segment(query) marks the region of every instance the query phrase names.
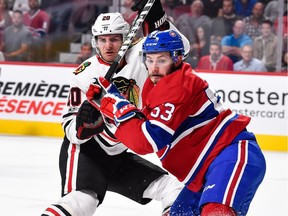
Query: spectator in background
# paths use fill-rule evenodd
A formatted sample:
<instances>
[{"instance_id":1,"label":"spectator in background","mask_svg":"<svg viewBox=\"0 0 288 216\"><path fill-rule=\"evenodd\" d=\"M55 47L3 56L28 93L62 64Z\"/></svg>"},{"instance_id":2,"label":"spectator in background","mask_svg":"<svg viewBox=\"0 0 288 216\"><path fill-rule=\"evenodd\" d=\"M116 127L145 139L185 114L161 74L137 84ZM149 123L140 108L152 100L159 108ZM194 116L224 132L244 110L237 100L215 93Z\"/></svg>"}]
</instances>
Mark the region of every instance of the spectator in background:
<instances>
[{"instance_id":1,"label":"spectator in background","mask_svg":"<svg viewBox=\"0 0 288 216\"><path fill-rule=\"evenodd\" d=\"M29 30L23 23L23 15L22 11L17 10L13 12L12 19L12 25L9 26L4 30L3 35L3 41L1 45L1 50L4 54L6 62L7 61L28 61L29 47L31 43L31 34Z\"/></svg>"},{"instance_id":2,"label":"spectator in background","mask_svg":"<svg viewBox=\"0 0 288 216\"><path fill-rule=\"evenodd\" d=\"M259 59L255 58L253 58L253 51L252 46L248 45L244 45L241 50L241 52L242 60L238 61L239 62L234 63L233 67L234 71L239 71L256 72L265 72L267 71L264 64Z\"/></svg>"},{"instance_id":3,"label":"spectator in background","mask_svg":"<svg viewBox=\"0 0 288 216\"><path fill-rule=\"evenodd\" d=\"M14 4L15 0L8 0L6 1L7 5L7 8L10 12L10 17L12 15L13 9Z\"/></svg>"},{"instance_id":4,"label":"spectator in background","mask_svg":"<svg viewBox=\"0 0 288 216\"><path fill-rule=\"evenodd\" d=\"M220 9L222 8L222 4L223 0L202 0L204 6L203 13L205 15L212 19L218 16L219 14Z\"/></svg>"},{"instance_id":5,"label":"spectator in background","mask_svg":"<svg viewBox=\"0 0 288 216\"><path fill-rule=\"evenodd\" d=\"M239 16L243 18L251 15L252 14L252 10L254 6L258 1L259 0L234 0L235 9L235 13Z\"/></svg>"},{"instance_id":6,"label":"spectator in background","mask_svg":"<svg viewBox=\"0 0 288 216\"><path fill-rule=\"evenodd\" d=\"M122 14L124 19L131 25L133 21L138 14L137 11L135 11L131 10L132 5L133 7L134 1L135 0L124 0L123 2L124 12Z\"/></svg>"},{"instance_id":7,"label":"spectator in background","mask_svg":"<svg viewBox=\"0 0 288 216\"><path fill-rule=\"evenodd\" d=\"M23 19L23 23L29 28L31 32L33 37L32 38L31 57L31 61L40 62L41 62L45 61L46 45L46 37L49 31L50 21L50 15L43 10L40 9L40 0L28 0L29 10L28 12L24 14Z\"/></svg>"},{"instance_id":8,"label":"spectator in background","mask_svg":"<svg viewBox=\"0 0 288 216\"><path fill-rule=\"evenodd\" d=\"M84 62L84 61L92 56L92 49L93 51L91 43L88 42L84 42L81 46L81 50L79 55L76 61L76 64L80 64Z\"/></svg>"},{"instance_id":9,"label":"spectator in background","mask_svg":"<svg viewBox=\"0 0 288 216\"><path fill-rule=\"evenodd\" d=\"M212 42L210 46L210 51L209 49L210 55L203 56L199 61L196 69L207 70L211 70L216 71L220 70L225 71L232 71L233 69L233 63L230 58L222 54L222 48L220 43L216 42Z\"/></svg>"},{"instance_id":10,"label":"spectator in background","mask_svg":"<svg viewBox=\"0 0 288 216\"><path fill-rule=\"evenodd\" d=\"M210 38L210 34L209 27L205 25L201 26L198 26L196 30L196 40L194 44L192 45L195 46L191 49L190 54L195 62L196 62L196 66L201 57L209 54Z\"/></svg>"},{"instance_id":11,"label":"spectator in background","mask_svg":"<svg viewBox=\"0 0 288 216\"><path fill-rule=\"evenodd\" d=\"M7 4L7 0L0 0L0 41L4 40L3 39L3 33L4 29L12 24L11 17L9 13L8 5Z\"/></svg>"},{"instance_id":12,"label":"spectator in background","mask_svg":"<svg viewBox=\"0 0 288 216\"><path fill-rule=\"evenodd\" d=\"M253 44L253 57L254 57L262 61L267 69L267 70L271 72L275 71L276 67L276 62L277 54L276 56L277 50L277 43L278 39L276 35L273 32L273 25L271 21L270 20L266 20L262 22L261 31L261 36L255 38Z\"/></svg>"},{"instance_id":13,"label":"spectator in background","mask_svg":"<svg viewBox=\"0 0 288 216\"><path fill-rule=\"evenodd\" d=\"M185 60L185 61L189 62L192 66L192 67L196 67L197 63L197 57L196 59L192 56L194 56L193 51L194 53L193 48L195 48L196 38L196 30L198 26L205 25L210 27L211 23L211 21L209 17L205 15L203 15L203 11L204 7L203 2L200 0L197 0L193 1L190 7L190 13L187 13L183 14L175 20L175 25L178 30L186 37L187 37L190 42L190 46L192 50L189 53L189 54Z\"/></svg>"},{"instance_id":14,"label":"spectator in background","mask_svg":"<svg viewBox=\"0 0 288 216\"><path fill-rule=\"evenodd\" d=\"M211 29L211 41L216 41L221 42L222 38L226 35L229 35L233 33L232 29L234 24L236 21L241 19L241 17L237 16L234 11L234 9L233 0L223 0L223 4L220 15L214 19L212 20Z\"/></svg>"},{"instance_id":15,"label":"spectator in background","mask_svg":"<svg viewBox=\"0 0 288 216\"><path fill-rule=\"evenodd\" d=\"M197 32L198 50L198 54L199 58L205 55L207 55L209 54L210 40L210 31L209 26L204 25L197 27Z\"/></svg>"},{"instance_id":16,"label":"spectator in background","mask_svg":"<svg viewBox=\"0 0 288 216\"><path fill-rule=\"evenodd\" d=\"M245 23L241 20L237 20L239 21L236 21L233 27L233 34L225 36L222 40L221 42L222 46L223 54L227 55L233 62L234 64L237 60L238 62L241 58L241 48L245 45L250 45L252 44L252 40L248 35L244 34L245 30Z\"/></svg>"},{"instance_id":17,"label":"spectator in background","mask_svg":"<svg viewBox=\"0 0 288 216\"><path fill-rule=\"evenodd\" d=\"M72 10L70 15L69 26L69 35L73 36L71 37L72 42L81 42L81 38L83 34L87 34L88 33L90 34L91 27L94 23L94 22L96 18L100 13L101 9L102 8L98 7L96 0L95 2L90 0L74 0L72 1L73 5Z\"/></svg>"},{"instance_id":18,"label":"spectator in background","mask_svg":"<svg viewBox=\"0 0 288 216\"><path fill-rule=\"evenodd\" d=\"M49 32L48 31L49 36L59 30L61 31L62 30L67 31L68 29L68 24L69 20L64 14L68 11L66 10L71 10L72 4L71 5L71 0L41 0L41 4L39 4L41 10L43 10L50 15ZM65 28L64 26L65 24Z\"/></svg>"},{"instance_id":19,"label":"spectator in background","mask_svg":"<svg viewBox=\"0 0 288 216\"><path fill-rule=\"evenodd\" d=\"M252 15L244 18L243 20L245 23L245 33L252 39L261 35L261 25L262 23L265 19L263 15L264 11L264 5L261 3L259 2L255 4L252 11Z\"/></svg>"},{"instance_id":20,"label":"spectator in background","mask_svg":"<svg viewBox=\"0 0 288 216\"><path fill-rule=\"evenodd\" d=\"M17 10L21 10L23 13L23 14L27 12L28 10L29 12L28 0L15 0L13 5L13 9L12 9L13 11Z\"/></svg>"},{"instance_id":21,"label":"spectator in background","mask_svg":"<svg viewBox=\"0 0 288 216\"><path fill-rule=\"evenodd\" d=\"M266 5L270 2L272 1L270 0L259 0L257 1L263 3L264 7L266 7Z\"/></svg>"},{"instance_id":22,"label":"spectator in background","mask_svg":"<svg viewBox=\"0 0 288 216\"><path fill-rule=\"evenodd\" d=\"M138 13L137 11L133 11L131 8L133 5L135 0L123 0L123 2L124 12L122 14L124 19L131 25L136 17L137 17ZM142 37L143 37L143 35L142 31L137 31L135 36L133 40L135 41Z\"/></svg>"},{"instance_id":23,"label":"spectator in background","mask_svg":"<svg viewBox=\"0 0 288 216\"><path fill-rule=\"evenodd\" d=\"M69 13L66 11L71 11L72 5L70 0L41 0L40 9L44 11L49 14L50 18L48 33L46 35L46 47L45 58L46 62L53 62L58 61L60 52L66 52L70 48L70 44L68 31L69 21Z\"/></svg>"}]
</instances>

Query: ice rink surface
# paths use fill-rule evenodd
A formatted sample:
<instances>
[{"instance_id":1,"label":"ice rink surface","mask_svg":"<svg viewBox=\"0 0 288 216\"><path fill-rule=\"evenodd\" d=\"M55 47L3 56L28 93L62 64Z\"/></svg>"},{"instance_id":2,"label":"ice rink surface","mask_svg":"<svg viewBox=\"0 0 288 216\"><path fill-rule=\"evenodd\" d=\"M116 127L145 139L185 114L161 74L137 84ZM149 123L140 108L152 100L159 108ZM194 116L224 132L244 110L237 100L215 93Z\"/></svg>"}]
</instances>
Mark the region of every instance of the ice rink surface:
<instances>
[{"instance_id":1,"label":"ice rink surface","mask_svg":"<svg viewBox=\"0 0 288 216\"><path fill-rule=\"evenodd\" d=\"M60 198L60 175L58 169L58 156L62 140L57 138L30 137L16 136L8 136L0 135L0 216L40 216L43 211L49 204L54 203ZM267 172L264 180L251 204L248 216L288 216L288 152L272 152L264 151L267 164ZM160 216L161 210L161 205L158 201L153 201L148 204L143 206L133 202L128 199L116 194L108 192L102 205L96 211L95 216ZM159 165L159 162L155 155L147 155L146 158Z\"/></svg>"}]
</instances>

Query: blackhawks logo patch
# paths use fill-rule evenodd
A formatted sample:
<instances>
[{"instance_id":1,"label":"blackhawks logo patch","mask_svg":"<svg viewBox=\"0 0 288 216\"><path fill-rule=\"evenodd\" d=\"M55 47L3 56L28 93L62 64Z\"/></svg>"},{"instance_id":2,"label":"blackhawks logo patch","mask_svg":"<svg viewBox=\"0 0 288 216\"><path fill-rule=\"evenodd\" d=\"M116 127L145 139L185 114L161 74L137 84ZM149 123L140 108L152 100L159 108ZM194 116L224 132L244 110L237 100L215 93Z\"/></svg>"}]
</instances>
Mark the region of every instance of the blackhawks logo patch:
<instances>
[{"instance_id":1,"label":"blackhawks logo patch","mask_svg":"<svg viewBox=\"0 0 288 216\"><path fill-rule=\"evenodd\" d=\"M129 79L122 77L116 77L111 80L118 89L123 96L133 104L137 107L139 104L140 89L135 80L133 79Z\"/></svg>"},{"instance_id":2,"label":"blackhawks logo patch","mask_svg":"<svg viewBox=\"0 0 288 216\"><path fill-rule=\"evenodd\" d=\"M81 64L73 73L76 75L84 71L86 67L87 67L92 63L90 62L85 62Z\"/></svg>"}]
</instances>

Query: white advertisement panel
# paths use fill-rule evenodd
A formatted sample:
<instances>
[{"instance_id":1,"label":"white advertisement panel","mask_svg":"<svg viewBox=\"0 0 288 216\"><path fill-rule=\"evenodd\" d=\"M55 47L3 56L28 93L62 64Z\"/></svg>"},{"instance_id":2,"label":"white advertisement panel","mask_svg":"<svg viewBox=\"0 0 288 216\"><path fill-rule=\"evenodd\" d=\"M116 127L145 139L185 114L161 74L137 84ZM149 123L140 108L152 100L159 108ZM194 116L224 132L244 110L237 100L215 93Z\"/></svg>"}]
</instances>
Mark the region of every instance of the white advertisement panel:
<instances>
[{"instance_id":1,"label":"white advertisement panel","mask_svg":"<svg viewBox=\"0 0 288 216\"><path fill-rule=\"evenodd\" d=\"M251 117L251 122L248 129L252 129L255 134L280 135L288 135L288 77L281 75L262 74L251 73L253 74L245 73L200 73L200 76L205 78L214 88L222 98L226 105L237 112Z\"/></svg>"},{"instance_id":2,"label":"white advertisement panel","mask_svg":"<svg viewBox=\"0 0 288 216\"><path fill-rule=\"evenodd\" d=\"M74 68L68 67L44 66L0 64L0 119L33 121L50 122L61 122L61 116L66 103L66 99L69 92L69 80Z\"/></svg>"},{"instance_id":3,"label":"white advertisement panel","mask_svg":"<svg viewBox=\"0 0 288 216\"><path fill-rule=\"evenodd\" d=\"M27 65L0 64L0 120L20 120L36 122L49 122L60 123L63 111L69 91L69 81L75 68L71 66ZM288 136L288 75L278 75L257 73L224 73L198 72L200 76L204 77L223 99L226 105L239 113L247 115L252 118L249 129L258 134Z\"/></svg>"}]
</instances>

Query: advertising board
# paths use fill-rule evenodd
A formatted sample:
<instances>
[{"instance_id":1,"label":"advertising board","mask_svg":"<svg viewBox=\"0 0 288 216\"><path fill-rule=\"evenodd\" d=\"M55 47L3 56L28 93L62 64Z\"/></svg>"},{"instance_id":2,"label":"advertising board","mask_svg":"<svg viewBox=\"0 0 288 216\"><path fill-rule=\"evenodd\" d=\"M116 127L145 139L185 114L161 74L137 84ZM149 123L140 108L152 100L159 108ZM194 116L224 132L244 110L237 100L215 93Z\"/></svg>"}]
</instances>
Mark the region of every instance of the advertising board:
<instances>
[{"instance_id":1,"label":"advertising board","mask_svg":"<svg viewBox=\"0 0 288 216\"><path fill-rule=\"evenodd\" d=\"M63 136L63 132L61 128L61 116L63 112L69 92L69 81L76 66L71 66L59 65L55 66L47 65L33 65L25 64L21 65L7 64L2 63L0 67L0 133L5 134L33 135L46 136ZM262 148L272 150L276 150L287 151L288 123L288 76L283 74L259 73L228 73L202 72L197 73L202 77L206 79L222 98L226 106L237 112L251 117L251 122L248 129L255 133Z\"/></svg>"}]
</instances>

